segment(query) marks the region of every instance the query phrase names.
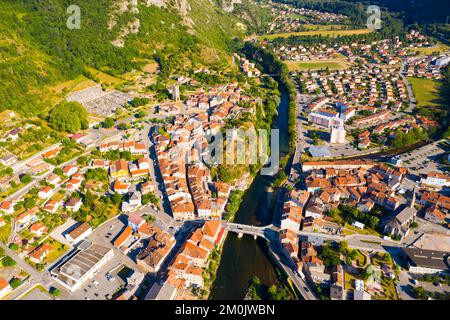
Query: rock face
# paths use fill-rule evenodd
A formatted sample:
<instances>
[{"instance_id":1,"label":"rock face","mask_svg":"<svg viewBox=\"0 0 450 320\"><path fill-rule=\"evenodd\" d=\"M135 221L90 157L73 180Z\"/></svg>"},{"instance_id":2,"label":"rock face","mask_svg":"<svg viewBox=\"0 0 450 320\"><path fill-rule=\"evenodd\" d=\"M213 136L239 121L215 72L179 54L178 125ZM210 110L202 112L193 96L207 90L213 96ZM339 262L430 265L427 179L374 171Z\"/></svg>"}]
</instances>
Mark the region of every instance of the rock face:
<instances>
[{"instance_id":1,"label":"rock face","mask_svg":"<svg viewBox=\"0 0 450 320\"><path fill-rule=\"evenodd\" d=\"M221 6L224 11L229 12L233 12L234 10L234 5L237 4L241 4L242 2L242 0L222 0L222 2Z\"/></svg>"},{"instance_id":2,"label":"rock face","mask_svg":"<svg viewBox=\"0 0 450 320\"><path fill-rule=\"evenodd\" d=\"M176 1L168 0L118 0L113 3L110 12L110 17L108 25L109 30L111 30L116 26L118 17L125 13L138 14L139 10L138 4L141 3L146 6L155 6L161 8L173 7L178 11L185 21L186 25L192 25L192 21L188 16L188 14L191 10L188 0L174 0ZM125 42L125 37L131 33L139 33L140 22L138 18L136 17L120 30L119 35L112 43L114 45L118 47L123 47ZM239 0L230 0L233 1L241 1Z\"/></svg>"}]
</instances>

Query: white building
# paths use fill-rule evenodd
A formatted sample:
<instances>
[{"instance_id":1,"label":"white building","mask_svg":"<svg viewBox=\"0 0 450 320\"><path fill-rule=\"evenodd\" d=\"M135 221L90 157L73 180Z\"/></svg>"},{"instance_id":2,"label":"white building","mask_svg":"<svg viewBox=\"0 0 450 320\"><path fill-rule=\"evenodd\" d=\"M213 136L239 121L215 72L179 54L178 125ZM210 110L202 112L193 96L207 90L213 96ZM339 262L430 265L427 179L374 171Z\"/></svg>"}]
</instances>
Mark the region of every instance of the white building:
<instances>
[{"instance_id":1,"label":"white building","mask_svg":"<svg viewBox=\"0 0 450 320\"><path fill-rule=\"evenodd\" d=\"M333 144L341 144L345 143L346 133L346 131L343 125L342 124L339 126L334 125L331 127L330 138L330 143Z\"/></svg>"},{"instance_id":2,"label":"white building","mask_svg":"<svg viewBox=\"0 0 450 320\"><path fill-rule=\"evenodd\" d=\"M444 174L437 172L429 172L426 177L421 179L421 184L428 186L439 188L445 187L446 186L450 186L450 177Z\"/></svg>"},{"instance_id":3,"label":"white building","mask_svg":"<svg viewBox=\"0 0 450 320\"><path fill-rule=\"evenodd\" d=\"M84 284L109 261L113 258L114 252L112 248L108 248L103 246L84 241L78 247L75 251L68 254L66 259L64 260L51 271L51 275L54 281L61 285L66 289L73 293Z\"/></svg>"},{"instance_id":4,"label":"white building","mask_svg":"<svg viewBox=\"0 0 450 320\"><path fill-rule=\"evenodd\" d=\"M440 67L444 67L448 64L450 63L450 56L444 56L439 58L438 58L435 63L435 65Z\"/></svg>"}]
</instances>

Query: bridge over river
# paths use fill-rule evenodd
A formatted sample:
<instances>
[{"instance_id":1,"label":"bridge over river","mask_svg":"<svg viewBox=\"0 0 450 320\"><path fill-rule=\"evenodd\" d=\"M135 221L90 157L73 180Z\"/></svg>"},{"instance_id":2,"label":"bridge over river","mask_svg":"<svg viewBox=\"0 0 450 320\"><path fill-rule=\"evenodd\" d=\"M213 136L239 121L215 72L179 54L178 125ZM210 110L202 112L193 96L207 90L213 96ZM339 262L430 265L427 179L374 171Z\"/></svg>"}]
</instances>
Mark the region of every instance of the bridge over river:
<instances>
[{"instance_id":1,"label":"bridge over river","mask_svg":"<svg viewBox=\"0 0 450 320\"><path fill-rule=\"evenodd\" d=\"M264 226L258 226L227 222L224 225L226 230L230 232L237 233L239 237L249 235L255 238L260 237L268 241L269 245L269 251L270 255L275 262L285 273L296 287L305 300L317 300L318 298L312 285L301 276L297 271L297 267L282 248L279 239L279 234L280 228L272 224ZM313 238L317 241L325 241L330 240L336 242L347 241L350 247L363 250L396 253L404 246L399 242L384 239L375 236L358 234L346 235L327 234L314 232L299 231L296 232L300 239L309 240Z\"/></svg>"}]
</instances>

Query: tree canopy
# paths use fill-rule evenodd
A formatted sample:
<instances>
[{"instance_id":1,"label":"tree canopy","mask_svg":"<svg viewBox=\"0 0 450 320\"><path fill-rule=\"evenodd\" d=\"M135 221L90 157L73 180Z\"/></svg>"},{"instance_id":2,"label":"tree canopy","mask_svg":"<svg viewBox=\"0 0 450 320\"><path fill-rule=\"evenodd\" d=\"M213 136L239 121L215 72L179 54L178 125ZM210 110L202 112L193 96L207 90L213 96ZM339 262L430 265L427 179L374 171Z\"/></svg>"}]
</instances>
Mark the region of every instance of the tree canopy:
<instances>
[{"instance_id":1,"label":"tree canopy","mask_svg":"<svg viewBox=\"0 0 450 320\"><path fill-rule=\"evenodd\" d=\"M55 106L49 115L49 122L52 128L56 130L61 131L72 133L76 133L82 129L87 129L88 127L87 112L83 106L79 103L75 102L68 102L64 101Z\"/></svg>"}]
</instances>

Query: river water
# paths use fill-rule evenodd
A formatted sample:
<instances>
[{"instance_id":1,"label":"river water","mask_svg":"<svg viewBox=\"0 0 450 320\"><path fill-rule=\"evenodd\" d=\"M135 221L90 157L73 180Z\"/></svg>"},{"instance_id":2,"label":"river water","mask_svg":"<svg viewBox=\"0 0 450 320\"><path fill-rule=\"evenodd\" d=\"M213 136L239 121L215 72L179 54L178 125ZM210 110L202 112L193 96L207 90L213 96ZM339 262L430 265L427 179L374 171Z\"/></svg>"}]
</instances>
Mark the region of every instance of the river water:
<instances>
[{"instance_id":1,"label":"river water","mask_svg":"<svg viewBox=\"0 0 450 320\"><path fill-rule=\"evenodd\" d=\"M255 241L253 237L247 236L240 238L234 233L229 233L223 247L223 251L216 278L211 291L210 299L243 299L250 284L251 279L255 276L259 277L263 285L268 286L279 283L274 264L269 256L266 241L259 238ZM233 222L254 225L266 225L272 223L274 205L275 205L275 194L272 189L274 178L269 176L264 176L258 175L254 180L250 187L245 194L239 210L237 212ZM288 97L286 93L282 92L279 106L278 107L278 115L273 124L273 129L279 129L280 145L280 152L282 156L288 152Z\"/></svg>"}]
</instances>

